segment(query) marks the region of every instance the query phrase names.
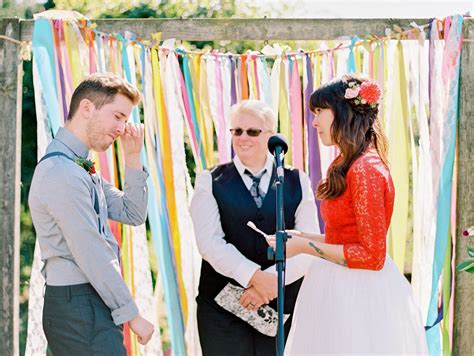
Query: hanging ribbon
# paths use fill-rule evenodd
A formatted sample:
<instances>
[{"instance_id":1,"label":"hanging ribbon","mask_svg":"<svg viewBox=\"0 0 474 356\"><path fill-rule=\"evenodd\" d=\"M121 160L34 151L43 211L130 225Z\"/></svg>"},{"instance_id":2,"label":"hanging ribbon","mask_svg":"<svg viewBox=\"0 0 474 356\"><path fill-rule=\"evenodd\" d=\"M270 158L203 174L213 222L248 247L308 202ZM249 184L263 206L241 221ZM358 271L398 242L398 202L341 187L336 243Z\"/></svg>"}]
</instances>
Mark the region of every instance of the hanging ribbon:
<instances>
[{"instance_id":1,"label":"hanging ribbon","mask_svg":"<svg viewBox=\"0 0 474 356\"><path fill-rule=\"evenodd\" d=\"M271 79L268 70L268 65L265 57L257 58L258 67L258 75L260 86L260 99L265 102L269 107L273 107L272 98L272 94Z\"/></svg>"},{"instance_id":2,"label":"hanging ribbon","mask_svg":"<svg viewBox=\"0 0 474 356\"><path fill-rule=\"evenodd\" d=\"M408 231L408 210L409 188L409 166L410 158L408 136L409 134L407 124L408 117L405 69L402 44L398 42L395 52L394 69L394 77L400 79L393 82L393 95L391 103L391 108L389 138L390 147L398 147L389 151L389 160L391 163L391 172L396 192L394 207L389 234L389 248L392 254L393 259L398 268L402 271L404 270L404 265L406 238Z\"/></svg>"},{"instance_id":3,"label":"hanging ribbon","mask_svg":"<svg viewBox=\"0 0 474 356\"><path fill-rule=\"evenodd\" d=\"M428 73L422 70L422 65L428 62L428 53L423 48L418 46L416 49L416 56L412 64L414 78L413 85L416 85L413 91L417 103L416 110L418 121L419 138L418 157L418 174L416 184L414 181L414 192L413 253L413 259L411 284L414 294L415 300L420 307L423 320L426 320L429 300L429 295L431 288L431 269L434 249L435 231L434 227L435 223L434 216L435 210L433 202L433 193L431 184L426 183L432 181L432 169L430 151L430 142L428 118L426 108L429 103L424 101L428 96Z\"/></svg>"},{"instance_id":4,"label":"hanging ribbon","mask_svg":"<svg viewBox=\"0 0 474 356\"><path fill-rule=\"evenodd\" d=\"M289 76L290 84L289 82L290 109L291 131L292 153L292 165L299 170L304 170L303 158L303 149L302 102L301 95L302 91L300 81L297 59L293 57L288 58L289 68Z\"/></svg>"},{"instance_id":5,"label":"hanging ribbon","mask_svg":"<svg viewBox=\"0 0 474 356\"><path fill-rule=\"evenodd\" d=\"M305 70L304 75L304 116L307 130L308 148L308 153L309 169L308 171L313 193L315 192L321 179L321 167L318 136L317 130L312 126L314 116L310 109L310 97L313 91L313 70L312 57L305 53L304 60L304 66ZM320 210L320 200L316 199L318 218L321 231L324 231L324 224Z\"/></svg>"},{"instance_id":6,"label":"hanging ribbon","mask_svg":"<svg viewBox=\"0 0 474 356\"><path fill-rule=\"evenodd\" d=\"M179 75L182 89L184 105L185 106L186 120L188 132L190 139L195 162L199 170L205 169L205 161L200 132L198 124L194 100L194 96L192 86L192 81L190 72L188 55L183 56L182 76L181 72L177 73Z\"/></svg>"},{"instance_id":7,"label":"hanging ribbon","mask_svg":"<svg viewBox=\"0 0 474 356\"><path fill-rule=\"evenodd\" d=\"M276 120L278 120L280 93L281 66L282 60L281 56L278 56L275 61L273 66L271 70L271 87L272 103L272 107L274 115Z\"/></svg>"},{"instance_id":8,"label":"hanging ribbon","mask_svg":"<svg viewBox=\"0 0 474 356\"><path fill-rule=\"evenodd\" d=\"M436 222L436 231L435 252L433 266L432 290L428 315L428 325L431 325L436 320L438 295L438 282L441 274L449 237L450 221L451 216L450 211L455 148L456 146L456 134L458 114L459 78L460 58L462 38L462 26L463 20L462 16L454 16L452 19L452 24L447 32L446 45L443 63L443 81L448 84L449 93L443 128L443 142L444 150L441 157L442 164L439 185L439 191L438 206ZM428 332L428 344L430 353L440 353L439 332L435 327Z\"/></svg>"},{"instance_id":9,"label":"hanging ribbon","mask_svg":"<svg viewBox=\"0 0 474 356\"><path fill-rule=\"evenodd\" d=\"M231 141L232 139L230 131L230 123L228 119L230 114L231 99L230 90L230 75L231 77L230 68L230 62L228 57L221 57L219 63L220 61L220 68L222 87L222 108L223 112L222 116L223 120L222 121L224 126L225 140L226 154L229 160L231 156Z\"/></svg>"},{"instance_id":10,"label":"hanging ribbon","mask_svg":"<svg viewBox=\"0 0 474 356\"><path fill-rule=\"evenodd\" d=\"M246 62L248 80L249 88L249 99L259 100L260 98L259 86L258 77L256 70L256 56L250 53L247 57L247 64Z\"/></svg>"},{"instance_id":11,"label":"hanging ribbon","mask_svg":"<svg viewBox=\"0 0 474 356\"><path fill-rule=\"evenodd\" d=\"M249 88L247 70L247 57L246 55L242 55L240 61L239 61L241 81L240 87L241 91L241 100L244 100L249 99Z\"/></svg>"},{"instance_id":12,"label":"hanging ribbon","mask_svg":"<svg viewBox=\"0 0 474 356\"><path fill-rule=\"evenodd\" d=\"M349 58L347 64L347 72L350 73L355 73L356 71L356 60L355 49L356 51L355 44L358 39L357 37L353 37L352 36L351 41L349 48Z\"/></svg>"},{"instance_id":13,"label":"hanging ribbon","mask_svg":"<svg viewBox=\"0 0 474 356\"><path fill-rule=\"evenodd\" d=\"M52 134L55 135L61 126L63 121L61 116L59 104L56 99L58 90L57 85L55 60L56 56L53 38L52 25L49 19L39 19L35 21L33 32L33 44L32 48L35 66L42 69L37 72L42 83L43 97L47 110L48 119L51 126Z\"/></svg>"},{"instance_id":14,"label":"hanging ribbon","mask_svg":"<svg viewBox=\"0 0 474 356\"><path fill-rule=\"evenodd\" d=\"M148 215L158 261L162 277L165 298L167 301L166 306L172 346L173 350L177 349L184 350L183 319L179 302L179 297L176 273L174 266L172 248L172 236L179 235L176 220L176 211L173 198L174 178L171 154L169 131L162 87L161 72L160 62L164 63L165 59L159 60L157 50L153 47L151 54L153 81L153 88L155 107L155 113L158 122L155 136L156 144L156 156L154 160L156 169L152 170L150 174L156 184L149 185L150 189ZM155 204L150 200L158 201L159 205Z\"/></svg>"},{"instance_id":15,"label":"hanging ribbon","mask_svg":"<svg viewBox=\"0 0 474 356\"><path fill-rule=\"evenodd\" d=\"M55 47L55 52L57 55L57 67L58 89L58 93L60 109L63 114L63 121L67 118L68 114L68 110L66 100L66 95L65 91L66 89L66 85L64 77L64 73L62 57L61 45L62 21L60 20L53 20L53 32Z\"/></svg>"},{"instance_id":16,"label":"hanging ribbon","mask_svg":"<svg viewBox=\"0 0 474 356\"><path fill-rule=\"evenodd\" d=\"M286 155L286 164L291 165L292 163L292 153L291 130L291 122L289 110L290 110L289 101L289 66L288 59L284 58L280 67L280 76L279 109L279 124L280 132L287 138L288 142L288 151Z\"/></svg>"},{"instance_id":17,"label":"hanging ribbon","mask_svg":"<svg viewBox=\"0 0 474 356\"><path fill-rule=\"evenodd\" d=\"M201 111L201 115L203 123L203 130L201 130L202 134L205 138L206 146L206 156L207 166L210 167L214 165L214 146L213 148L214 139L213 135L214 131L213 116L211 113L210 105L210 101L208 92L209 88L207 69L207 65L206 61L205 56L201 56L200 61L199 89L199 99Z\"/></svg>"}]
</instances>

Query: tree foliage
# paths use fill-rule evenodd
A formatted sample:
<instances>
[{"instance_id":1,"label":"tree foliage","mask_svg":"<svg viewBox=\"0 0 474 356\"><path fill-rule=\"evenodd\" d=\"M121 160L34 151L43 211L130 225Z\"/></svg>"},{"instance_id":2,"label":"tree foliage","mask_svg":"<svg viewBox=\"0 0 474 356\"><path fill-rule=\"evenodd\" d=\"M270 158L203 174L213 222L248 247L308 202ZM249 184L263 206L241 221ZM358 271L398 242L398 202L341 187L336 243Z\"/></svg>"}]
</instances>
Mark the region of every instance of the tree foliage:
<instances>
[{"instance_id":1,"label":"tree foliage","mask_svg":"<svg viewBox=\"0 0 474 356\"><path fill-rule=\"evenodd\" d=\"M56 0L54 3L56 9L65 10L74 10L79 12L87 17L92 18L106 17L109 18L207 18L254 17L263 16L264 10L248 1L211 0L191 1L179 1L175 0L155 2L151 1L147 2L139 2L131 0L118 0L111 2L100 2L85 0Z\"/></svg>"}]
</instances>

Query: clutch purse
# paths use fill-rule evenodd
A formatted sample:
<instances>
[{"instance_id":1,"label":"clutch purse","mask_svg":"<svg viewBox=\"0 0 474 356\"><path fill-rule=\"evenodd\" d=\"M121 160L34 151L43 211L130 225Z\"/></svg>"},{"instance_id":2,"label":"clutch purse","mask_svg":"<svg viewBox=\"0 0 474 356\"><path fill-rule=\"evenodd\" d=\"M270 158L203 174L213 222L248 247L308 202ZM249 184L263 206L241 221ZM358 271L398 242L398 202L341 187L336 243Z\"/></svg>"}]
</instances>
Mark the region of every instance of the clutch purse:
<instances>
[{"instance_id":1,"label":"clutch purse","mask_svg":"<svg viewBox=\"0 0 474 356\"><path fill-rule=\"evenodd\" d=\"M228 283L219 293L215 298L217 304L246 322L262 334L272 337L276 337L278 326L278 315L277 311L267 305L263 305L256 311L249 311L241 305L239 301L245 290L244 288ZM284 322L288 319L289 314L284 314Z\"/></svg>"}]
</instances>

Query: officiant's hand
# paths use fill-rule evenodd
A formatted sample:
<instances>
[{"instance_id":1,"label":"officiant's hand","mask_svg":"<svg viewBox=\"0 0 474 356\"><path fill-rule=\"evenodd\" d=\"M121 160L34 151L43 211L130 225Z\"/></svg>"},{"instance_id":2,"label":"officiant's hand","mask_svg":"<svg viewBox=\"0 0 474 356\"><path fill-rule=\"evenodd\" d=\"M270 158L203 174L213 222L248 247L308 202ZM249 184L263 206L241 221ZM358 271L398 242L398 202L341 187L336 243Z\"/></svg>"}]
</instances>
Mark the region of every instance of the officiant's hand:
<instances>
[{"instance_id":1,"label":"officiant's hand","mask_svg":"<svg viewBox=\"0 0 474 356\"><path fill-rule=\"evenodd\" d=\"M277 278L274 274L257 270L253 275L250 281L250 287L254 287L256 291L264 300L264 304L268 304L272 300L277 297Z\"/></svg>"},{"instance_id":2,"label":"officiant's hand","mask_svg":"<svg viewBox=\"0 0 474 356\"><path fill-rule=\"evenodd\" d=\"M240 299L240 304L245 308L252 311L256 311L261 305L266 304L264 298L261 297L254 287L249 287L251 288L246 289Z\"/></svg>"}]
</instances>

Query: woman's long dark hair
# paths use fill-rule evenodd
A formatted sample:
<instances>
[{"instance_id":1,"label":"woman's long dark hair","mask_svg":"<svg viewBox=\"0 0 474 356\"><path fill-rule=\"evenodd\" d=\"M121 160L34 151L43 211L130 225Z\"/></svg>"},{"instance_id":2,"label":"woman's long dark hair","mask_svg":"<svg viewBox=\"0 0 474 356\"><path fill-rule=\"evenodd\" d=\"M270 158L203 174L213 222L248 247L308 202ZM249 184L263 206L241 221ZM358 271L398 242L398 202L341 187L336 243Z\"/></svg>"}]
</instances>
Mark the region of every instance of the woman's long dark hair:
<instances>
[{"instance_id":1,"label":"woman's long dark hair","mask_svg":"<svg viewBox=\"0 0 474 356\"><path fill-rule=\"evenodd\" d=\"M319 88L310 97L310 109L314 112L316 108L325 109L331 109L334 115L334 120L331 127L331 138L340 150L340 154L333 162L328 169L327 178L322 180L317 187L316 195L318 199L333 199L343 194L346 189L345 177L352 163L359 157L371 146L375 148L383 162L387 164L387 158L388 145L386 137L383 132L378 116L378 104L373 106L366 104L356 104L353 100L344 98L349 82L356 82L358 86L367 79L346 75L340 79L329 83Z\"/></svg>"}]
</instances>

